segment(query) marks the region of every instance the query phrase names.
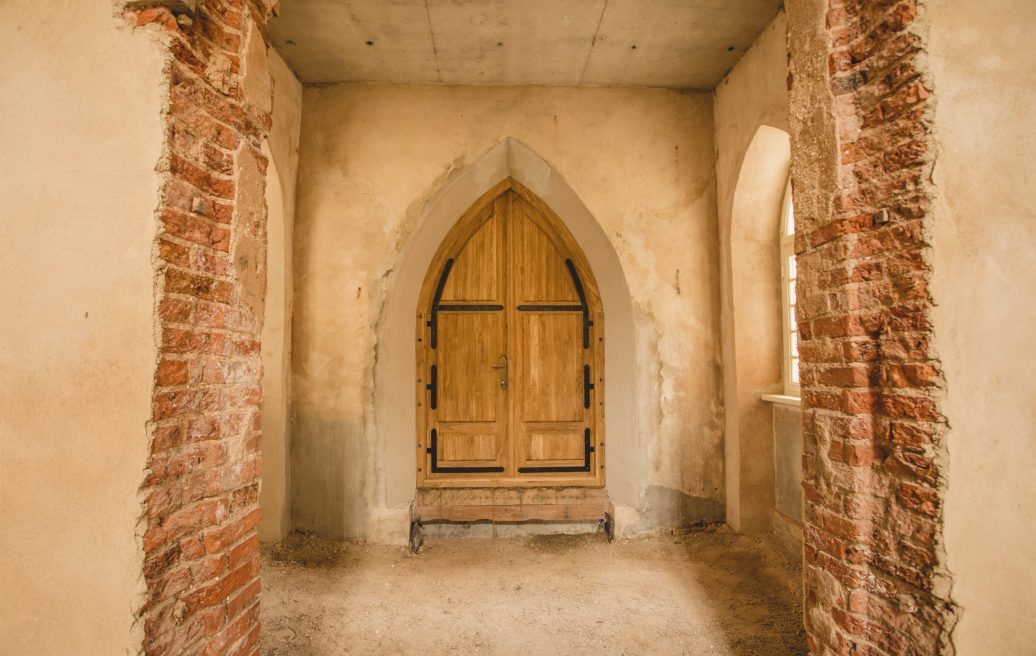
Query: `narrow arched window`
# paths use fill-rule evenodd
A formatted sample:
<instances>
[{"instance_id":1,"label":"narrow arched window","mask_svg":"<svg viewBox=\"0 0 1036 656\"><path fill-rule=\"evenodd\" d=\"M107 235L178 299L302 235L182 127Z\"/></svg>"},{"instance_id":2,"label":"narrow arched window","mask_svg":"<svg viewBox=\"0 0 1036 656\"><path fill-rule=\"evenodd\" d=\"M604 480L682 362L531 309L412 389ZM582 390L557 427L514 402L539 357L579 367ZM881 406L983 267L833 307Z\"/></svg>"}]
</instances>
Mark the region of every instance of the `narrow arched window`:
<instances>
[{"instance_id":1,"label":"narrow arched window","mask_svg":"<svg viewBox=\"0 0 1036 656\"><path fill-rule=\"evenodd\" d=\"M783 372L784 393L799 396L800 390L798 342L798 333L796 319L796 287L797 271L795 253L795 220L790 178L785 191L780 228L780 240L783 338L784 361Z\"/></svg>"}]
</instances>

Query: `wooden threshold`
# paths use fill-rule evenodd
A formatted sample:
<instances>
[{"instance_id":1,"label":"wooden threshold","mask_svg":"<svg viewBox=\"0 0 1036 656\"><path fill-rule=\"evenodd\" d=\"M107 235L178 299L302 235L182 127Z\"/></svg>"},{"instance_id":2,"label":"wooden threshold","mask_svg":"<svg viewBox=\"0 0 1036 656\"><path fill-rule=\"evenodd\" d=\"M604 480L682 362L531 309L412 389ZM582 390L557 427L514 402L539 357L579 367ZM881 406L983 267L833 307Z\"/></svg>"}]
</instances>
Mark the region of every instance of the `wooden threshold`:
<instances>
[{"instance_id":1,"label":"wooden threshold","mask_svg":"<svg viewBox=\"0 0 1036 656\"><path fill-rule=\"evenodd\" d=\"M454 522L492 521L497 522L555 521L561 522L594 521L603 520L611 505L606 490L599 488L548 488L496 489L475 488L471 489L426 489L418 490L414 500L414 518L421 522L449 521Z\"/></svg>"}]
</instances>

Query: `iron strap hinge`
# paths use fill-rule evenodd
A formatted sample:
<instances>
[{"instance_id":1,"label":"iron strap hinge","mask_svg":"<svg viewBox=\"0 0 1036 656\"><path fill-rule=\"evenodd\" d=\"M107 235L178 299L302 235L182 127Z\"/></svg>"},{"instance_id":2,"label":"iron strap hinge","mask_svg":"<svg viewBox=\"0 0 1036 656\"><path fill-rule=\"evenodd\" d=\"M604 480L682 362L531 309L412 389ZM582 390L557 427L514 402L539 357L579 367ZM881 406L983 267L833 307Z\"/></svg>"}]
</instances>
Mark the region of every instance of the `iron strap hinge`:
<instances>
[{"instance_id":1,"label":"iron strap hinge","mask_svg":"<svg viewBox=\"0 0 1036 656\"><path fill-rule=\"evenodd\" d=\"M430 371L430 376L429 383L425 385L425 389L430 392L430 408L433 410L437 409L437 365L432 365Z\"/></svg>"},{"instance_id":2,"label":"iron strap hinge","mask_svg":"<svg viewBox=\"0 0 1036 656\"><path fill-rule=\"evenodd\" d=\"M474 473L504 473L504 467L500 466L460 466L456 467L450 466L443 467L438 464L438 430L433 428L430 432L430 444L425 451L431 458L431 473L459 474Z\"/></svg>"},{"instance_id":3,"label":"iron strap hinge","mask_svg":"<svg viewBox=\"0 0 1036 656\"><path fill-rule=\"evenodd\" d=\"M591 370L590 365L586 364L583 367L583 401L584 409L589 409L591 400L591 390L595 390L595 386L591 381Z\"/></svg>"}]
</instances>

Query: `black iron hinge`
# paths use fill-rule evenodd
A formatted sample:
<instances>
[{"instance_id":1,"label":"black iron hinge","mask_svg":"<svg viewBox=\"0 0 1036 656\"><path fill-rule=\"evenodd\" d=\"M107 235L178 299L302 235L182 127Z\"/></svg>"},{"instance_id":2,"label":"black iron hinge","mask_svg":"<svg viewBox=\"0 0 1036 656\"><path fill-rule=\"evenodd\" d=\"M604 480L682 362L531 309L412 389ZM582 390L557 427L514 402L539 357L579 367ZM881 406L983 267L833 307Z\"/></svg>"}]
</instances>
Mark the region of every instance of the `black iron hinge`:
<instances>
[{"instance_id":1,"label":"black iron hinge","mask_svg":"<svg viewBox=\"0 0 1036 656\"><path fill-rule=\"evenodd\" d=\"M591 390L595 390L595 386L591 381L591 370L590 365L586 364L583 367L583 401L584 409L589 409L591 402Z\"/></svg>"},{"instance_id":2,"label":"black iron hinge","mask_svg":"<svg viewBox=\"0 0 1036 656\"><path fill-rule=\"evenodd\" d=\"M437 365L432 365L430 371L430 376L429 383L425 385L426 390L430 392L430 408L434 411L437 407L437 401L438 397L437 390Z\"/></svg>"}]
</instances>

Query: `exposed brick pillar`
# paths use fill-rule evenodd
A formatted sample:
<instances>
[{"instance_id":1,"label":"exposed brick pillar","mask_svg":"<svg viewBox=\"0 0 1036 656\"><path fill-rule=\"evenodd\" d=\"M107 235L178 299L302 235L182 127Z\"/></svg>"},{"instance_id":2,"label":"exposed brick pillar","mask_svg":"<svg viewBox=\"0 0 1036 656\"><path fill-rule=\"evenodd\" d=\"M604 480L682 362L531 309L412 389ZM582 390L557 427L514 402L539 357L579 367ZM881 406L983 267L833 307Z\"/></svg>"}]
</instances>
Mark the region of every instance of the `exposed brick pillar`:
<instances>
[{"instance_id":1,"label":"exposed brick pillar","mask_svg":"<svg viewBox=\"0 0 1036 656\"><path fill-rule=\"evenodd\" d=\"M254 0L207 0L169 5L181 15L156 7L133 8L126 16L133 23L156 31L169 53L166 157L160 166L164 177L159 210L159 232L155 248L157 333L160 351L154 390L151 453L142 492L146 500L142 524L147 594L139 613L144 629L145 654L258 654L259 610L258 508L261 377L259 342L265 279L265 205L263 200L266 160L259 150L270 126L269 88L265 66L267 3Z\"/></svg>"},{"instance_id":2,"label":"exposed brick pillar","mask_svg":"<svg viewBox=\"0 0 1036 656\"><path fill-rule=\"evenodd\" d=\"M917 0L788 0L793 152L793 182L796 204L802 370L804 458L805 620L811 654L926 655L954 653L948 637L956 617L942 551L942 504L946 467L942 441L946 423L940 409L943 381L932 350L927 242L932 203L930 177L934 147L930 127L932 89L924 68L924 18Z\"/></svg>"}]
</instances>

